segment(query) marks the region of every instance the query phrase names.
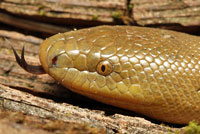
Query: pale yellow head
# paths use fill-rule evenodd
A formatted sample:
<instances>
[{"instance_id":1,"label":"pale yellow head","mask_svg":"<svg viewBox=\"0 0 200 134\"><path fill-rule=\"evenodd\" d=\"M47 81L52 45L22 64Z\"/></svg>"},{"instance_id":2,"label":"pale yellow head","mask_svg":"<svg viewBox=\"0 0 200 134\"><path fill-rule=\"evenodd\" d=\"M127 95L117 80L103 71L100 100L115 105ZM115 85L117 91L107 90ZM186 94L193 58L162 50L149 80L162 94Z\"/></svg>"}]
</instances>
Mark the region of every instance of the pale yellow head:
<instances>
[{"instance_id":1,"label":"pale yellow head","mask_svg":"<svg viewBox=\"0 0 200 134\"><path fill-rule=\"evenodd\" d=\"M142 113L151 117L165 121L176 123L185 123L192 119L200 120L200 100L198 90L200 86L199 82L200 78L199 66L198 62L199 60L197 54L200 54L199 44L200 44L196 37L170 31L146 28L123 26L102 26L93 28L69 32L62 34L58 34L44 41L40 48L40 58L42 65L47 72L61 84L73 91L97 100L112 105Z\"/></svg>"}]
</instances>

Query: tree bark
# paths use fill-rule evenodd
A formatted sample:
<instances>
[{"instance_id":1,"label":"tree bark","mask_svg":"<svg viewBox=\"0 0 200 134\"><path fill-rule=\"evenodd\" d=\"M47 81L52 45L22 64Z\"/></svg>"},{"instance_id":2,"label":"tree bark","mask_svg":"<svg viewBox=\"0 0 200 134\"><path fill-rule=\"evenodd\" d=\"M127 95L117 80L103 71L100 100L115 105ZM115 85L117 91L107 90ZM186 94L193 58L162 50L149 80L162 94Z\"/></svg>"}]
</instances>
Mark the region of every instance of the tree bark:
<instances>
[{"instance_id":1,"label":"tree bark","mask_svg":"<svg viewBox=\"0 0 200 134\"><path fill-rule=\"evenodd\" d=\"M29 28L33 27L32 30L37 30L42 29L44 31L52 33L53 31L58 32L62 32L64 27L69 24L80 27L81 25L85 25L89 26L103 24L121 24L122 21L126 24L131 24L135 25L146 26L163 27L169 29L176 29L181 27L182 31L186 30L192 27L192 31L197 29L195 28L200 26L200 1L196 0L136 0L105 0L101 1L97 0L82 0L78 1L72 0L33 0L35 1L25 0L21 1L17 0L4 0L0 2L0 7L2 14L0 14L1 18L5 18L0 20L1 22L13 25L24 28ZM15 24L8 18L12 18L12 16L14 20L17 17L30 20L34 23L42 23L38 25L43 28L34 28L35 24L33 25L28 23L24 24L24 19L22 22L17 20L25 25L21 25L17 23ZM62 24L62 27L56 26L57 28L53 27L52 31L47 29L53 26L44 26L48 22L55 24ZM64 30L67 31L68 29Z\"/></svg>"},{"instance_id":2,"label":"tree bark","mask_svg":"<svg viewBox=\"0 0 200 134\"><path fill-rule=\"evenodd\" d=\"M0 8L12 13L17 14L21 14L30 16L45 17L55 18L59 19L59 18L65 21L60 23L64 23L67 22L63 19L81 20L90 21L97 21L105 23L115 23L115 16L112 16L117 13L118 14L123 14L126 8L127 1L125 0L105 0L101 1L97 0L86 0L88 1L82 0L77 1L69 0L37 0L33 1L27 0L20 1L16 0L5 0L0 3Z\"/></svg>"},{"instance_id":3,"label":"tree bark","mask_svg":"<svg viewBox=\"0 0 200 134\"><path fill-rule=\"evenodd\" d=\"M134 21L138 24L143 26L148 25L172 25L191 26L200 26L200 13L199 15L200 9L200 1L198 0L131 0L130 4L134 5L133 6L132 15L134 19Z\"/></svg>"},{"instance_id":4,"label":"tree bark","mask_svg":"<svg viewBox=\"0 0 200 134\"><path fill-rule=\"evenodd\" d=\"M57 84L49 75L34 75L26 72L18 66L15 61L14 56L10 48L9 43L16 49L20 51L23 46L25 46L25 56L28 63L36 65L40 64L38 58L38 47L42 40L37 38L16 33L4 31L0 30L0 35L0 105L0 134L7 130L7 133L13 133L17 132L24 133L30 132L45 133L52 133L56 131L64 133L75 133L74 130L78 133L106 133L110 134L117 133L132 133L137 134L141 133L146 134L156 134L160 133L164 134L173 133L176 131L183 131L183 128L171 128L166 126L153 123L141 117L143 116L133 117L133 113L127 115L123 110L117 109L113 111L114 108L94 101L78 95ZM113 113L106 116L106 112ZM38 124L38 126L34 126L33 124ZM19 131L16 126L20 127Z\"/></svg>"}]
</instances>

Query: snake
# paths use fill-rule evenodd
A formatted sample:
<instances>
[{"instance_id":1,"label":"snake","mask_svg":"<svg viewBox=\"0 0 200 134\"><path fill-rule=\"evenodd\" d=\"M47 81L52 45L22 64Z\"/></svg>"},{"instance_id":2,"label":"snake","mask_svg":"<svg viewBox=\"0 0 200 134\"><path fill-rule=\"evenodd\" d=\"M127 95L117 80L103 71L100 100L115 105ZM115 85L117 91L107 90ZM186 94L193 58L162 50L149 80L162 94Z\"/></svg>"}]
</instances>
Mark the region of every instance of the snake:
<instances>
[{"instance_id":1,"label":"snake","mask_svg":"<svg viewBox=\"0 0 200 134\"><path fill-rule=\"evenodd\" d=\"M196 36L174 31L155 28L140 27L134 26L109 26L104 25L77 30L64 33L59 33L48 38L40 45L39 54L41 65L37 66L29 65L24 58L24 47L20 58L13 48L18 64L27 71L31 73L40 74L47 73L65 87L76 93L86 96L97 101L117 107L143 114L154 119L170 123L181 124L186 124L193 120L200 122L200 38Z\"/></svg>"}]
</instances>

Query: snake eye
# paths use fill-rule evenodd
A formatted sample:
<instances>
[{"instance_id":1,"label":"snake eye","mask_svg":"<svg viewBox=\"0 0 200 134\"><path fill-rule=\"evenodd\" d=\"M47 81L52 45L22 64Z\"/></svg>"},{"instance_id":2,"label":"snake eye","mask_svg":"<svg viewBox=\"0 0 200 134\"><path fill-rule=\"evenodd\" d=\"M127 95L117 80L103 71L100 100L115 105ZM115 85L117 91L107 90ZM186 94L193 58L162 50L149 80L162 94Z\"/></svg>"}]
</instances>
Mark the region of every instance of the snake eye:
<instances>
[{"instance_id":1,"label":"snake eye","mask_svg":"<svg viewBox=\"0 0 200 134\"><path fill-rule=\"evenodd\" d=\"M96 69L98 73L105 76L109 75L112 71L113 69L112 64L108 61L103 61L99 62Z\"/></svg>"}]
</instances>

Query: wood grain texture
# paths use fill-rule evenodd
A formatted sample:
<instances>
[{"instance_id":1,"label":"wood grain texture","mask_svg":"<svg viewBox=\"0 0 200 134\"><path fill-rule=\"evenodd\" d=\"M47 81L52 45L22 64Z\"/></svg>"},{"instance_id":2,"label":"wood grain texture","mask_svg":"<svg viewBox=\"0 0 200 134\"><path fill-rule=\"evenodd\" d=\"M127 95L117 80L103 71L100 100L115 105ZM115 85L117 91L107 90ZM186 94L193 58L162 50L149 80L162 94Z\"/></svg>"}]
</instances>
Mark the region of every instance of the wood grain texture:
<instances>
[{"instance_id":1,"label":"wood grain texture","mask_svg":"<svg viewBox=\"0 0 200 134\"><path fill-rule=\"evenodd\" d=\"M22 1L14 0L4 0L4 1L0 3L0 8L12 13L17 14L22 14L30 16L39 16L42 18L43 16L47 17L56 18L65 19L85 20L90 21L96 20L97 21L107 23L114 23L115 21L113 17L113 13L117 12L121 14L123 14L126 8L126 5L127 1L125 0L106 0L102 1L94 0L88 0L86 1L82 0L78 1L64 0L50 0L52 1L40 0L32 1L26 0Z\"/></svg>"},{"instance_id":2,"label":"wood grain texture","mask_svg":"<svg viewBox=\"0 0 200 134\"><path fill-rule=\"evenodd\" d=\"M55 34L60 32L64 32L72 30L71 29L59 26L57 26L53 25L40 22L33 21L25 19L20 18L15 16L6 14L7 13L1 13L0 11L0 22L10 25L20 28L25 29L31 31L35 31L44 33Z\"/></svg>"},{"instance_id":3,"label":"wood grain texture","mask_svg":"<svg viewBox=\"0 0 200 134\"><path fill-rule=\"evenodd\" d=\"M135 24L143 26L151 25L158 26L165 26L165 28L172 29L180 28L180 26L185 27L199 26L200 17L199 13L200 9L200 2L197 0L184 0L182 1L164 0L109 0L97 1L99 0L86 0L88 1L81 0L77 2L76 0L53 0L49 1L43 0L37 0L33 1L25 0L21 1L15 0L5 0L0 2L0 10L8 12L19 17L24 17L27 19L45 22L47 23L51 22L59 24L75 24L79 26L83 24L86 25L111 24L121 24L122 21L126 24Z\"/></svg>"},{"instance_id":4,"label":"wood grain texture","mask_svg":"<svg viewBox=\"0 0 200 134\"><path fill-rule=\"evenodd\" d=\"M135 22L140 25L156 25L160 24L161 25L172 24L176 24L184 26L199 26L200 24L200 13L199 15L200 9L200 1L196 0L182 0L178 1L168 0L131 0L130 5L131 3L134 7L132 10L132 15L134 19Z\"/></svg>"},{"instance_id":5,"label":"wood grain texture","mask_svg":"<svg viewBox=\"0 0 200 134\"><path fill-rule=\"evenodd\" d=\"M55 120L40 118L37 116L33 116L29 115L19 112L15 112L7 110L3 109L5 110L0 109L0 133L9 134L19 134L17 133L24 134L36 134L34 133L41 134L73 134L77 133L82 134L97 134L102 133L100 134L105 134L106 132L104 128L100 127L89 126L88 124L84 123L79 123L65 122L61 120Z\"/></svg>"}]
</instances>

